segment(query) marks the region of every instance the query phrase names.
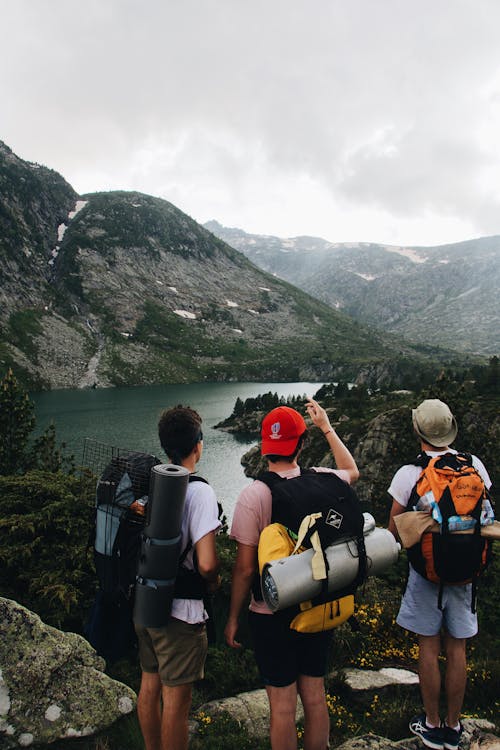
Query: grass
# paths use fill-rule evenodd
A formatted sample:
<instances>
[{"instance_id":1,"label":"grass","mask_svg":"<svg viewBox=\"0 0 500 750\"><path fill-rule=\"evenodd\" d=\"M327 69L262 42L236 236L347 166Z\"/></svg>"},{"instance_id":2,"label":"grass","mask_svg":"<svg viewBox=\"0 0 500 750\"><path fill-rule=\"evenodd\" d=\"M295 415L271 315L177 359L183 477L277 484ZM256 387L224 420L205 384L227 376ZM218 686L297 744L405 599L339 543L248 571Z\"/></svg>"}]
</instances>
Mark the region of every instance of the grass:
<instances>
[{"instance_id":1,"label":"grass","mask_svg":"<svg viewBox=\"0 0 500 750\"><path fill-rule=\"evenodd\" d=\"M392 685L381 690L353 691L346 682L343 669L352 668L377 669L383 666L402 667L417 671L418 650L414 637L394 624L404 579L397 584L379 579L370 579L364 590L360 594L356 614L360 629L356 633L346 623L335 631L330 660L330 676L326 680L327 704L330 717L330 746L335 747L351 737L371 733L396 741L409 736L408 718L421 708L418 685ZM248 648L234 652L222 644L222 618L217 619L217 644L210 647L206 665L206 678L194 687L192 717L198 725L189 745L196 750L270 750L269 738L258 739L249 735L244 726L226 714L211 715L204 706L209 701L260 687L252 652L248 645L248 635L243 628L242 639ZM500 683L500 661L493 649L489 655L490 639L485 631L468 644L468 681L463 716L486 718L495 722L500 714L498 687ZM67 741L49 746L52 750L144 750L135 713L121 720L108 730L93 738ZM110 670L111 676L128 684L137 691L140 679L140 671L136 660L123 660ZM298 724L297 731L300 749L304 726ZM227 588L217 607L221 608L229 593ZM231 549L229 545L225 562L229 567Z\"/></svg>"}]
</instances>

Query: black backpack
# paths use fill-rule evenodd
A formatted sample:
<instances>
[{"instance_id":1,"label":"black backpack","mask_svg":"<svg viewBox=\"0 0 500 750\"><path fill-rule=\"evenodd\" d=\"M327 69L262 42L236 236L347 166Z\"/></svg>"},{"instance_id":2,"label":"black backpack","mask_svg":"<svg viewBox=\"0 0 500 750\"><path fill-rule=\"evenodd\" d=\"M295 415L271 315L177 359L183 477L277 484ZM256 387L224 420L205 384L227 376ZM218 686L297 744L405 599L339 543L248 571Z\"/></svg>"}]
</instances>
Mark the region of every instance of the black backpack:
<instances>
[{"instance_id":1,"label":"black backpack","mask_svg":"<svg viewBox=\"0 0 500 750\"><path fill-rule=\"evenodd\" d=\"M272 495L272 512L271 523L279 523L283 525L292 539L296 541L300 525L304 517L313 513L321 513L321 516L309 530L302 542L302 546L309 547L311 534L318 531L321 544L323 550L332 543L352 538L356 545L359 564L356 579L344 589L333 594L328 593L326 583L321 594L312 601L313 606L340 599L345 596L353 594L361 583L366 579L366 569L367 563L364 537L363 533L364 519L359 499L351 486L333 472L317 472L311 469L301 469L300 476L290 479L280 477L277 473L269 471L263 473L257 478L270 488ZM254 597L261 600L260 581L253 588ZM325 562L328 572L328 562L325 555ZM295 615L291 611L288 616Z\"/></svg>"},{"instance_id":2,"label":"black backpack","mask_svg":"<svg viewBox=\"0 0 500 750\"><path fill-rule=\"evenodd\" d=\"M137 642L133 622L134 591L136 582L143 531L146 519L145 514L136 511L137 501L147 502L152 467L162 462L155 455L140 452L127 451L114 456L104 469L97 483L95 517L93 533L94 560L98 583L98 589L85 630L86 637L99 654L109 662L113 662L125 655ZM206 596L206 583L197 571L196 555L193 559L195 570L187 569L183 564L192 546L190 540L180 556L174 596L183 598L202 599ZM201 477L191 474L188 481L206 481Z\"/></svg>"},{"instance_id":3,"label":"black backpack","mask_svg":"<svg viewBox=\"0 0 500 750\"><path fill-rule=\"evenodd\" d=\"M134 511L134 501L147 501L151 469L160 462L156 456L146 453L129 451L113 457L103 471L97 483L94 534L94 559L99 589L110 597L130 599L135 582L141 534L144 524L144 516Z\"/></svg>"}]
</instances>

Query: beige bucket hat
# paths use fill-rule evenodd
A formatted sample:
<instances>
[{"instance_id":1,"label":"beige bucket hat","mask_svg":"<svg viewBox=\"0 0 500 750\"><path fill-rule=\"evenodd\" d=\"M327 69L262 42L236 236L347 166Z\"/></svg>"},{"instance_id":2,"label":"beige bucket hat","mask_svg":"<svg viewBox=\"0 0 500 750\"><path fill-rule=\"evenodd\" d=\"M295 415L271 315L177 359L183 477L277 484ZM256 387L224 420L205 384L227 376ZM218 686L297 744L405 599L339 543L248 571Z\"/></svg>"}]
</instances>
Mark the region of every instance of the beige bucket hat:
<instances>
[{"instance_id":1,"label":"beige bucket hat","mask_svg":"<svg viewBox=\"0 0 500 750\"><path fill-rule=\"evenodd\" d=\"M412 418L414 429L418 436L431 445L439 448L450 445L455 439L458 431L457 423L447 404L438 399L426 399L417 408L412 410Z\"/></svg>"}]
</instances>

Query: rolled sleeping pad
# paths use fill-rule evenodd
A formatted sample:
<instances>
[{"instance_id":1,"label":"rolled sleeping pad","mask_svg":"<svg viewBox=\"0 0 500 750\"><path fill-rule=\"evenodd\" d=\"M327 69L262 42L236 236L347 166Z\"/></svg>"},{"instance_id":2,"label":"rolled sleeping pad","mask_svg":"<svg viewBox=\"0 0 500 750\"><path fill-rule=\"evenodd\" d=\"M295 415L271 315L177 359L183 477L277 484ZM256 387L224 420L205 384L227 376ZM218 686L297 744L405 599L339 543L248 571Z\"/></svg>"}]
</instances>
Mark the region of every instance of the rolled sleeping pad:
<instances>
[{"instance_id":1,"label":"rolled sleeping pad","mask_svg":"<svg viewBox=\"0 0 500 750\"><path fill-rule=\"evenodd\" d=\"M314 552L311 548L301 553L267 563L264 567L262 577L262 591L264 599L269 608L274 612L316 597L322 592L322 581L313 580L311 562ZM369 529L364 536L367 559L367 576L374 576L384 571L397 560L400 548L393 535L386 529L376 528L373 517L365 513L365 529ZM325 554L329 566L328 575L328 591L333 593L346 587L355 580L358 570L358 554L356 541L352 539L326 547Z\"/></svg>"},{"instance_id":2,"label":"rolled sleeping pad","mask_svg":"<svg viewBox=\"0 0 500 750\"><path fill-rule=\"evenodd\" d=\"M142 535L137 572L138 577L156 580L167 580L175 576L179 562L179 558L181 549L181 534L171 539L156 539Z\"/></svg>"},{"instance_id":3,"label":"rolled sleeping pad","mask_svg":"<svg viewBox=\"0 0 500 750\"><path fill-rule=\"evenodd\" d=\"M157 580L138 577L135 586L135 595L133 619L135 625L148 628L164 627L168 622L174 595L175 583L175 579L165 580Z\"/></svg>"},{"instance_id":4,"label":"rolled sleeping pad","mask_svg":"<svg viewBox=\"0 0 500 750\"><path fill-rule=\"evenodd\" d=\"M175 537L180 533L184 506L189 477L189 472L186 468L172 464L161 464L153 467L151 473L151 479L144 534L154 539L170 539Z\"/></svg>"},{"instance_id":5,"label":"rolled sleeping pad","mask_svg":"<svg viewBox=\"0 0 500 750\"><path fill-rule=\"evenodd\" d=\"M162 464L152 467L150 488L146 519L141 542L141 551L136 582L133 618L135 624L144 627L163 627L168 623L173 599L181 545L181 529L184 506L189 479L189 471L183 467L171 464Z\"/></svg>"}]
</instances>

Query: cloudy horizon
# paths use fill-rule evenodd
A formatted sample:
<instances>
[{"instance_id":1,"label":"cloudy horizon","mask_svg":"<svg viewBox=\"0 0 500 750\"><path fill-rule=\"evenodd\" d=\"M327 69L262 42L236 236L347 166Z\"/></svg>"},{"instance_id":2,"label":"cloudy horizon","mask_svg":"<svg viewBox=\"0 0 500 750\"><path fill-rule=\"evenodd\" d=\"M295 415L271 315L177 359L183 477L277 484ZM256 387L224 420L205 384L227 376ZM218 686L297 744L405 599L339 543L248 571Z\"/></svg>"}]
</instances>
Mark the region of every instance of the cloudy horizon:
<instances>
[{"instance_id":1,"label":"cloudy horizon","mask_svg":"<svg viewBox=\"0 0 500 750\"><path fill-rule=\"evenodd\" d=\"M20 158L45 164L61 173L79 193L118 189L135 190L167 199L201 223L213 219L249 232L289 237L308 234L335 242L366 241L400 245L435 245L500 233L500 44L500 5L492 0L422 0L418 5L408 0L275 0L271 3L260 0L89 0L80 6L63 0L0 0L2 22L0 56L0 137Z\"/></svg>"}]
</instances>

